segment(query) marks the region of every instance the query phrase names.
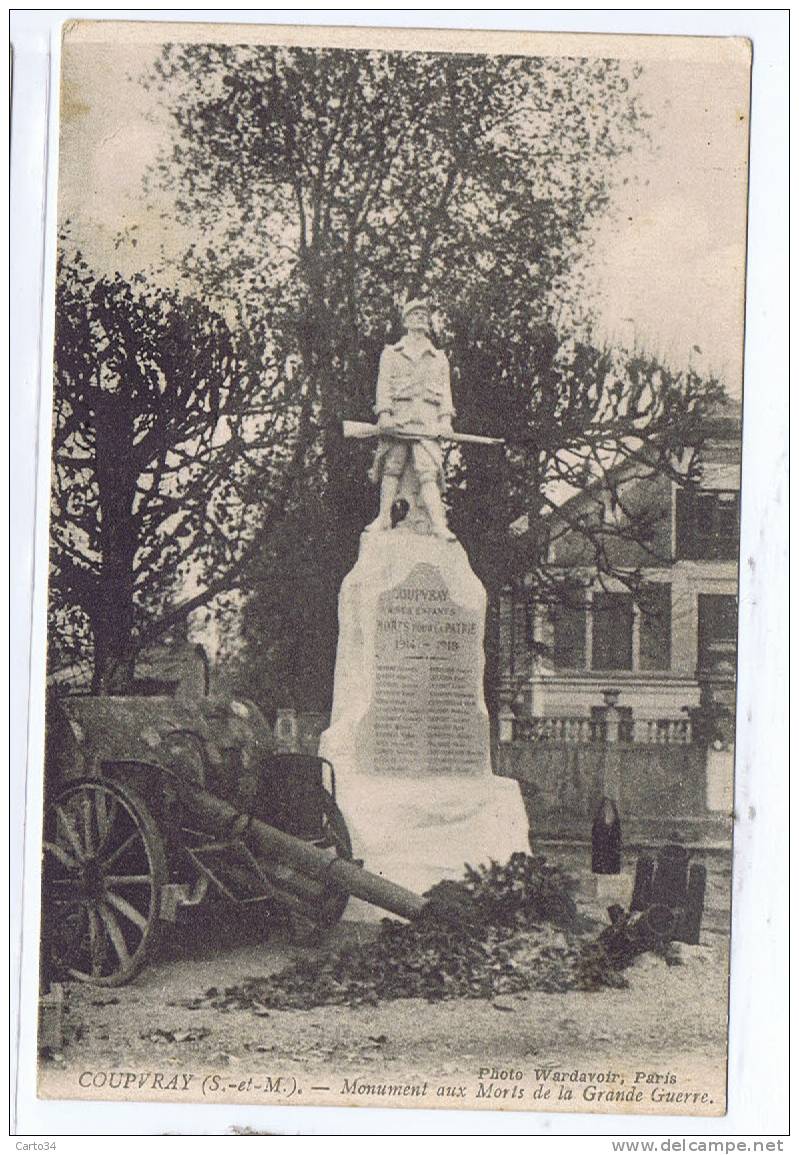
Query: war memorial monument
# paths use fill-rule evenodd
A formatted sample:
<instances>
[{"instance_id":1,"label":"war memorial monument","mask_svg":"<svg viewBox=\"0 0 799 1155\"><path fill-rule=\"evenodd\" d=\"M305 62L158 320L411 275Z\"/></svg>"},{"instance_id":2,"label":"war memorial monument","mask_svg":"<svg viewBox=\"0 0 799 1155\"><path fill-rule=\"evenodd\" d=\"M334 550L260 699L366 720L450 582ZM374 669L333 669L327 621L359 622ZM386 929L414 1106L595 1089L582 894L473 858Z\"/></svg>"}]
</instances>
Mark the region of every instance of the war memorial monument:
<instances>
[{"instance_id":1,"label":"war memorial monument","mask_svg":"<svg viewBox=\"0 0 799 1155\"><path fill-rule=\"evenodd\" d=\"M377 427L345 423L345 436L380 436L369 478L380 486L379 513L362 534L357 562L340 586L339 629L331 723L320 739L320 753L335 764L339 802L351 829L356 853L374 871L419 892L445 878L461 878L465 864L507 859L512 851L528 849L528 826L517 784L492 773L488 717L483 690L486 593L463 548L446 523L442 440L488 440L452 432L453 405L447 357L430 342L428 303L412 299L403 309L404 338L382 351L376 394Z\"/></svg>"}]
</instances>

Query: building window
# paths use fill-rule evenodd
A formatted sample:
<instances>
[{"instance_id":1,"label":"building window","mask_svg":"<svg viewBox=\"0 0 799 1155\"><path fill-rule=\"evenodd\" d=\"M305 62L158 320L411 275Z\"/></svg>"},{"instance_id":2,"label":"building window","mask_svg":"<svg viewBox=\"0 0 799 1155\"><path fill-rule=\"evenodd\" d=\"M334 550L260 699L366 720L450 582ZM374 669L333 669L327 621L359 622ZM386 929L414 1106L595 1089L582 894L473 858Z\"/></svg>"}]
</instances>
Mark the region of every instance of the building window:
<instances>
[{"instance_id":1,"label":"building window","mask_svg":"<svg viewBox=\"0 0 799 1155\"><path fill-rule=\"evenodd\" d=\"M677 557L692 560L736 560L738 553L739 529L739 493L734 490L702 490L681 489L677 491L676 525Z\"/></svg>"},{"instance_id":2,"label":"building window","mask_svg":"<svg viewBox=\"0 0 799 1155\"><path fill-rule=\"evenodd\" d=\"M671 626L672 622L671 601L671 585L666 583L644 583L639 596L640 622L639 664L640 670L668 670L671 665Z\"/></svg>"},{"instance_id":3,"label":"building window","mask_svg":"<svg viewBox=\"0 0 799 1155\"><path fill-rule=\"evenodd\" d=\"M701 672L720 674L727 674L731 677L735 677L737 641L737 600L735 596L729 595L699 594L698 599L699 631L698 638L698 665Z\"/></svg>"},{"instance_id":4,"label":"building window","mask_svg":"<svg viewBox=\"0 0 799 1155\"><path fill-rule=\"evenodd\" d=\"M553 654L555 669L585 669L586 629L586 611L584 606L579 606L564 604L555 607L553 611L554 639Z\"/></svg>"},{"instance_id":5,"label":"building window","mask_svg":"<svg viewBox=\"0 0 799 1155\"><path fill-rule=\"evenodd\" d=\"M555 670L586 670L605 671L638 669L647 671L668 670L671 665L671 585L667 583L645 583L635 597L629 593L596 591L591 598L590 626L586 607L567 603L556 606L550 612L553 628L553 662Z\"/></svg>"},{"instance_id":6,"label":"building window","mask_svg":"<svg viewBox=\"0 0 799 1155\"><path fill-rule=\"evenodd\" d=\"M631 594L600 592L595 592L592 601L592 656L591 667L595 670L631 670L633 649L633 599Z\"/></svg>"}]
</instances>

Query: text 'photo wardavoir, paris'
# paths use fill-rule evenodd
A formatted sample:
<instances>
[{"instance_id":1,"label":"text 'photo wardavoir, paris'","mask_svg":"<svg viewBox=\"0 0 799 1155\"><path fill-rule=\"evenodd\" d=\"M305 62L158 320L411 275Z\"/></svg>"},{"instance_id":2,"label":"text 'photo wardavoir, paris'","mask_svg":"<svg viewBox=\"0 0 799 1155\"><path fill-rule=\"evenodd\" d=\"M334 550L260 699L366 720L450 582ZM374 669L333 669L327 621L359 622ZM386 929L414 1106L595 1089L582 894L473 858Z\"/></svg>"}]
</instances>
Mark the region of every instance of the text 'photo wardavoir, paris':
<instances>
[{"instance_id":1,"label":"text 'photo wardavoir, paris'","mask_svg":"<svg viewBox=\"0 0 799 1155\"><path fill-rule=\"evenodd\" d=\"M62 1098L698 1115L724 1114L727 1040L749 46L741 40L78 22L66 25L62 58L38 1094Z\"/></svg>"}]
</instances>

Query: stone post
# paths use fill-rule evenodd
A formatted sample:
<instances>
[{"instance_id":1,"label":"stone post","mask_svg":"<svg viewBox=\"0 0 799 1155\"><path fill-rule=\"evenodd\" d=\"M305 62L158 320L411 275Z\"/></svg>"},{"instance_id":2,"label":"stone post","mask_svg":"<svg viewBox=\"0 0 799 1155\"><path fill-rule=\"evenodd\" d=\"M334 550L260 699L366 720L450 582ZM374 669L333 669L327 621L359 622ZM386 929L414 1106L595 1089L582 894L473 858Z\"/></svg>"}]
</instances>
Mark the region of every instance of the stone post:
<instances>
[{"instance_id":1,"label":"stone post","mask_svg":"<svg viewBox=\"0 0 799 1155\"><path fill-rule=\"evenodd\" d=\"M500 691L500 706L498 716L498 740L501 745L509 744L513 741L514 735L514 725L515 717L511 703L512 699L509 693Z\"/></svg>"},{"instance_id":2,"label":"stone post","mask_svg":"<svg viewBox=\"0 0 799 1155\"><path fill-rule=\"evenodd\" d=\"M621 715L617 707L620 691L610 688L603 691L603 696L605 703L605 743L603 753L603 796L616 804L619 809L621 783L618 747Z\"/></svg>"}]
</instances>

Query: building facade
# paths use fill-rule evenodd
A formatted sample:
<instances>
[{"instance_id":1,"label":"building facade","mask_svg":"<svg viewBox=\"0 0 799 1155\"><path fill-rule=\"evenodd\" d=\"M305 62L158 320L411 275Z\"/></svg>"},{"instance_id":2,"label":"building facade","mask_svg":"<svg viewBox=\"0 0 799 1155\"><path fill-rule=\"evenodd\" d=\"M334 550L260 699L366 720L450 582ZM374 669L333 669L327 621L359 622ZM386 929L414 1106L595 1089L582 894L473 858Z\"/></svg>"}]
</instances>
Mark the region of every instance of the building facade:
<instances>
[{"instance_id":1,"label":"building facade","mask_svg":"<svg viewBox=\"0 0 799 1155\"><path fill-rule=\"evenodd\" d=\"M549 746L598 746L610 740L640 752L642 746L691 746L702 750L704 804L709 811L731 811L735 696L741 428L739 408L730 405L707 422L699 478L690 486L680 485L677 475L655 474L627 464L617 471L611 487L592 487L570 498L535 527L537 548L554 587L550 596L533 601L524 586L504 591L500 616L501 685L500 746L516 742ZM593 519L590 535L580 531L587 519ZM532 529L522 522L515 531L530 535ZM536 757L551 767L540 748ZM625 534L625 519L634 530Z\"/></svg>"}]
</instances>

